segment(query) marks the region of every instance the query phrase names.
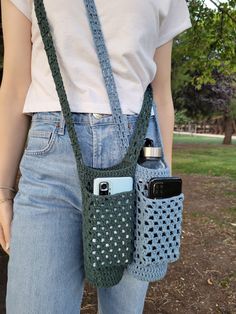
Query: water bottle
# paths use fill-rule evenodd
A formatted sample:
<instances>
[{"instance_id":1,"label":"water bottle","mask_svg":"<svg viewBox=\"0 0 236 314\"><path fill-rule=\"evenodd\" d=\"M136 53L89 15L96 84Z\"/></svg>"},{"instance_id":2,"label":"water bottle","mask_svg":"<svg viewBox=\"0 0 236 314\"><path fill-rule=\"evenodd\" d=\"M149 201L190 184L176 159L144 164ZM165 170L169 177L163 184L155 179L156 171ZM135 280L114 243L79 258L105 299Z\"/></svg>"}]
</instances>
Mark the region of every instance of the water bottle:
<instances>
[{"instance_id":1,"label":"water bottle","mask_svg":"<svg viewBox=\"0 0 236 314\"><path fill-rule=\"evenodd\" d=\"M144 167L148 168L155 169L165 168L165 165L162 159L162 148L160 147L154 147L153 140L146 137L144 146L140 154L138 161L138 163Z\"/></svg>"}]
</instances>

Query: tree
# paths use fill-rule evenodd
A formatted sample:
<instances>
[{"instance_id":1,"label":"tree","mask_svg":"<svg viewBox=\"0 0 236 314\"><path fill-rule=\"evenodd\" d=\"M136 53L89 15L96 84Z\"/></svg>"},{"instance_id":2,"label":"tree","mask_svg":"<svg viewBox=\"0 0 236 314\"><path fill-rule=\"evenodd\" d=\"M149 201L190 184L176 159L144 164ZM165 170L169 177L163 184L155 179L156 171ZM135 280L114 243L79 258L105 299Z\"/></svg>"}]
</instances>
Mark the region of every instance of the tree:
<instances>
[{"instance_id":1,"label":"tree","mask_svg":"<svg viewBox=\"0 0 236 314\"><path fill-rule=\"evenodd\" d=\"M236 39L236 14L234 9L236 4L236 0L232 0L225 3L219 4L215 11L205 6L204 0L193 0L189 2L189 8L193 27L176 38L173 49L172 80L173 93L174 101L178 109L182 109L186 108L189 115L193 117L199 117L203 116L208 117L220 112L224 117L224 128L226 136L223 143L231 143L231 138L233 130L232 126L233 120L236 116L234 114L235 85L236 61L235 47Z\"/></svg>"},{"instance_id":2,"label":"tree","mask_svg":"<svg viewBox=\"0 0 236 314\"><path fill-rule=\"evenodd\" d=\"M184 88L178 92L176 103L179 103L179 108L184 108L186 111L189 117L197 119L202 120L202 117L209 118L216 116L222 116L223 126L223 130L225 133L224 144L231 144L231 140L234 129L234 120L236 117L236 105L235 101L236 89L236 77L233 75L227 76L214 70L212 75L215 82L214 84L203 84L200 90L191 84L187 84Z\"/></svg>"},{"instance_id":3,"label":"tree","mask_svg":"<svg viewBox=\"0 0 236 314\"><path fill-rule=\"evenodd\" d=\"M219 10L213 10L205 6L204 0L191 0L189 3L189 8L191 16L192 26L187 32L185 32L176 38L173 49L173 74L174 78L181 78L181 81L177 83L177 79L175 80L178 85L185 81L190 82L199 89L201 88L202 84L210 83L214 83L213 70L217 69L218 72L228 75L236 73L236 56L235 52L236 36L236 13L235 8L236 4L236 0L229 1L226 3L221 3L220 7L223 11ZM192 73L188 73L190 68Z\"/></svg>"}]
</instances>

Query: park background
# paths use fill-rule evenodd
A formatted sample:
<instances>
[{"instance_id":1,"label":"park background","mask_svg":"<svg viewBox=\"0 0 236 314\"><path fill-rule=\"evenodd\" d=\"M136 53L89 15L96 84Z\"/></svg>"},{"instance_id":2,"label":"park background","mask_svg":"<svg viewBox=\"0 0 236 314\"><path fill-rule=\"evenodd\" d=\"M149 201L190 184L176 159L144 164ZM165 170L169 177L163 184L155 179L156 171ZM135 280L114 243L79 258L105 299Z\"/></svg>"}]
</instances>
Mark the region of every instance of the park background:
<instances>
[{"instance_id":1,"label":"park background","mask_svg":"<svg viewBox=\"0 0 236 314\"><path fill-rule=\"evenodd\" d=\"M182 232L181 257L177 262L170 264L167 275L160 281L150 284L145 304L144 314L152 314L156 313L169 314L181 313L191 314L199 313L206 314L210 313L235 314L236 310L236 56L235 52L236 42L236 0L189 0L188 3L193 27L178 36L174 40L172 59L172 90L175 109L175 129L173 151L173 174L182 177L185 197ZM5 300L8 256L0 249L0 314L5 314ZM95 314L97 309L96 290L86 282L81 314ZM0 32L0 75L2 74L3 58L3 47L2 32Z\"/></svg>"}]
</instances>

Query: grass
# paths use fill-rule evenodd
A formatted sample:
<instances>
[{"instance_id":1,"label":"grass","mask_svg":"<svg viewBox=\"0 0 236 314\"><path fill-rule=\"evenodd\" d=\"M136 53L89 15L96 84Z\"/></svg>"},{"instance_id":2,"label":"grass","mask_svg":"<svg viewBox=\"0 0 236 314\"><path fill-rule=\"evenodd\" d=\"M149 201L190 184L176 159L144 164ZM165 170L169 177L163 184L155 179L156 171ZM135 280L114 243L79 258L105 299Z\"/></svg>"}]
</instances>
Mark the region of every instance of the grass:
<instances>
[{"instance_id":1,"label":"grass","mask_svg":"<svg viewBox=\"0 0 236 314\"><path fill-rule=\"evenodd\" d=\"M173 154L173 172L180 172L188 174L197 174L219 176L226 176L236 180L236 145L224 145L214 141L219 139L214 139L207 137L178 135L174 135L174 144L181 144L181 146L174 147Z\"/></svg>"},{"instance_id":2,"label":"grass","mask_svg":"<svg viewBox=\"0 0 236 314\"><path fill-rule=\"evenodd\" d=\"M233 208L228 208L228 210L232 215L236 217L236 207L231 207Z\"/></svg>"},{"instance_id":3,"label":"grass","mask_svg":"<svg viewBox=\"0 0 236 314\"><path fill-rule=\"evenodd\" d=\"M197 135L188 135L174 134L174 139L175 143L180 143L203 144L222 144L223 140L223 138L214 137L210 137ZM236 139L233 139L232 142L233 145L236 145Z\"/></svg>"},{"instance_id":4,"label":"grass","mask_svg":"<svg viewBox=\"0 0 236 314\"><path fill-rule=\"evenodd\" d=\"M189 213L188 213L190 217L197 219L202 223L208 225L209 225L210 222L212 222L216 225L220 227L224 227L229 225L229 222L224 219L221 217L219 217L213 213L210 214L208 211L208 213L199 211L193 211ZM226 211L228 211L227 209Z\"/></svg>"},{"instance_id":5,"label":"grass","mask_svg":"<svg viewBox=\"0 0 236 314\"><path fill-rule=\"evenodd\" d=\"M236 191L225 191L225 195L228 196L236 197ZM236 208L235 209L236 211Z\"/></svg>"}]
</instances>

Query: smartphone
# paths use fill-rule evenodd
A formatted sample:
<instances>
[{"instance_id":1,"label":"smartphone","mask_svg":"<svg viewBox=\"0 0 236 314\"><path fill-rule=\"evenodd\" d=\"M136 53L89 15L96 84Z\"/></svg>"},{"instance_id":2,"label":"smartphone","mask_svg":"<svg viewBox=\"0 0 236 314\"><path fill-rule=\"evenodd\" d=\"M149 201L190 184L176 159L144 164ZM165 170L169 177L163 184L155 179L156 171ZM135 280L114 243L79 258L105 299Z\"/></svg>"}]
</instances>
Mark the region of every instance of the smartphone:
<instances>
[{"instance_id":1,"label":"smartphone","mask_svg":"<svg viewBox=\"0 0 236 314\"><path fill-rule=\"evenodd\" d=\"M131 191L133 188L133 178L131 177L105 177L103 178L95 178L94 180L93 193L96 195L109 195L127 191Z\"/></svg>"},{"instance_id":2,"label":"smartphone","mask_svg":"<svg viewBox=\"0 0 236 314\"><path fill-rule=\"evenodd\" d=\"M182 191L182 180L180 177L176 177L172 176L174 177L156 177L151 179L148 184L148 197L154 199L159 199L166 198L179 195Z\"/></svg>"}]
</instances>

